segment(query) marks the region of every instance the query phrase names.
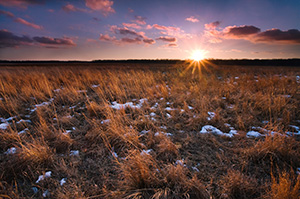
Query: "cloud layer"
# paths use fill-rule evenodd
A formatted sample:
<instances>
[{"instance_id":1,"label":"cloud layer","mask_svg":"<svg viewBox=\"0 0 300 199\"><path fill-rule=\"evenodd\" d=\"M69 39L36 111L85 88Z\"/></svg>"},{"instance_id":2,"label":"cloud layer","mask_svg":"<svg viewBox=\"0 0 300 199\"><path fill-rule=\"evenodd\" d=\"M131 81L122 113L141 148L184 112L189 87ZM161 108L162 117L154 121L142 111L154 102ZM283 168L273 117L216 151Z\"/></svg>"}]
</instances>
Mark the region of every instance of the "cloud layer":
<instances>
[{"instance_id":1,"label":"cloud layer","mask_svg":"<svg viewBox=\"0 0 300 199\"><path fill-rule=\"evenodd\" d=\"M33 45L37 45L37 44L41 46L54 48L75 46L76 45L72 39L65 37L61 38L43 37L34 37L32 38L28 36L22 35L23 36L18 36L7 30L0 30L0 48L15 47Z\"/></svg>"},{"instance_id":2,"label":"cloud layer","mask_svg":"<svg viewBox=\"0 0 300 199\"><path fill-rule=\"evenodd\" d=\"M300 44L300 31L296 29L291 29L286 31L278 29L272 29L264 31L261 31L261 29L252 25L232 26L228 26L223 29L217 30L216 27L220 24L214 24L215 22L209 24L205 24L205 36L208 37L211 43L219 43L223 40L232 39L241 39L249 41L253 43L257 43L278 44Z\"/></svg>"}]
</instances>

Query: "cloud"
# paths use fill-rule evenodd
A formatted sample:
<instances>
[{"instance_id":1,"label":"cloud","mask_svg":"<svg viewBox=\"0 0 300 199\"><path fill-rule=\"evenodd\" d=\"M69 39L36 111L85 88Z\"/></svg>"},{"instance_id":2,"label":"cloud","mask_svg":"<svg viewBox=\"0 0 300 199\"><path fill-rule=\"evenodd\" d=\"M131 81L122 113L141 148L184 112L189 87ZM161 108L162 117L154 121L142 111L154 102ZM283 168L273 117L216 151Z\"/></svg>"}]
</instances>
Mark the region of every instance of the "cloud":
<instances>
[{"instance_id":1,"label":"cloud","mask_svg":"<svg viewBox=\"0 0 300 199\"><path fill-rule=\"evenodd\" d=\"M133 39L125 37L126 38L121 38L121 40L120 41L124 43L141 43L142 39L141 41L141 38L137 37Z\"/></svg>"},{"instance_id":2,"label":"cloud","mask_svg":"<svg viewBox=\"0 0 300 199\"><path fill-rule=\"evenodd\" d=\"M14 14L10 12L2 10L0 10L0 14L3 15L8 16L6 17L14 18Z\"/></svg>"},{"instance_id":3,"label":"cloud","mask_svg":"<svg viewBox=\"0 0 300 199\"><path fill-rule=\"evenodd\" d=\"M187 18L184 20L189 21L195 23L199 22L199 20L193 16L191 16Z\"/></svg>"},{"instance_id":4,"label":"cloud","mask_svg":"<svg viewBox=\"0 0 300 199\"><path fill-rule=\"evenodd\" d=\"M150 38L146 38L142 40L144 41L143 42L147 44L152 44L156 43L155 40L154 40Z\"/></svg>"},{"instance_id":5,"label":"cloud","mask_svg":"<svg viewBox=\"0 0 300 199\"><path fill-rule=\"evenodd\" d=\"M66 12L88 12L88 10L80 8L77 8L73 5L69 3L68 4L62 7L62 9Z\"/></svg>"},{"instance_id":6,"label":"cloud","mask_svg":"<svg viewBox=\"0 0 300 199\"><path fill-rule=\"evenodd\" d=\"M253 43L257 43L278 44L300 44L300 31L296 29L291 29L286 31L278 29L273 29L267 30L262 32L261 29L252 25L244 25L242 26L228 26L221 30L212 29L208 27L205 31L205 35L209 40L210 43L220 43L225 39L241 39L249 41Z\"/></svg>"},{"instance_id":7,"label":"cloud","mask_svg":"<svg viewBox=\"0 0 300 199\"><path fill-rule=\"evenodd\" d=\"M46 45L63 46L74 46L76 45L73 41L72 39L66 37L62 38L43 37L33 37L33 40L41 44Z\"/></svg>"},{"instance_id":8,"label":"cloud","mask_svg":"<svg viewBox=\"0 0 300 199\"><path fill-rule=\"evenodd\" d=\"M37 29L41 30L42 28L43 30L43 27L39 25L29 22L24 19L15 17L16 16L12 13L7 11L1 10L0 11L0 15L4 15L13 19L14 19L15 22L31 27Z\"/></svg>"},{"instance_id":9,"label":"cloud","mask_svg":"<svg viewBox=\"0 0 300 199\"><path fill-rule=\"evenodd\" d=\"M178 31L181 29L176 27L170 26L166 26L155 24L151 25L153 26L148 26L148 29L153 28L160 30L173 31Z\"/></svg>"},{"instance_id":10,"label":"cloud","mask_svg":"<svg viewBox=\"0 0 300 199\"><path fill-rule=\"evenodd\" d=\"M111 37L107 34L103 35L104 34L100 34L99 40L104 41L114 41L117 39L115 37Z\"/></svg>"},{"instance_id":11,"label":"cloud","mask_svg":"<svg viewBox=\"0 0 300 199\"><path fill-rule=\"evenodd\" d=\"M172 43L168 44L168 47L177 47L179 46L175 43Z\"/></svg>"},{"instance_id":12,"label":"cloud","mask_svg":"<svg viewBox=\"0 0 300 199\"><path fill-rule=\"evenodd\" d=\"M224 29L224 32L228 35L235 37L242 37L258 33L261 31L260 29L254 26L250 25L251 26L245 25L241 26L229 26Z\"/></svg>"},{"instance_id":13,"label":"cloud","mask_svg":"<svg viewBox=\"0 0 300 199\"><path fill-rule=\"evenodd\" d=\"M131 35L139 37L144 37L145 33L143 32L137 32L133 30L131 30L125 27L126 28L119 28L118 31L119 29L119 34L126 35Z\"/></svg>"},{"instance_id":14,"label":"cloud","mask_svg":"<svg viewBox=\"0 0 300 199\"><path fill-rule=\"evenodd\" d=\"M208 24L205 24L205 28L208 29L215 29L219 26L221 22L219 21L214 21L216 22L212 22Z\"/></svg>"},{"instance_id":15,"label":"cloud","mask_svg":"<svg viewBox=\"0 0 300 199\"><path fill-rule=\"evenodd\" d=\"M58 48L56 47L74 46L76 45L72 39L67 37L61 38L43 37L39 37L37 36L32 38L28 36L22 35L24 36L18 36L9 31L4 29L5 30L0 30L0 48L13 47L25 46L32 45L38 45L36 44L46 47L51 47Z\"/></svg>"},{"instance_id":16,"label":"cloud","mask_svg":"<svg viewBox=\"0 0 300 199\"><path fill-rule=\"evenodd\" d=\"M33 28L40 30L44 29L43 28L42 26L32 23L29 22L21 18L16 18L14 21L18 23L20 23Z\"/></svg>"},{"instance_id":17,"label":"cloud","mask_svg":"<svg viewBox=\"0 0 300 199\"><path fill-rule=\"evenodd\" d=\"M34 41L29 37L24 35L20 37L6 30L0 30L0 48L13 47L17 47L23 45L28 45L32 43Z\"/></svg>"},{"instance_id":18,"label":"cloud","mask_svg":"<svg viewBox=\"0 0 300 199\"><path fill-rule=\"evenodd\" d=\"M101 13L105 16L107 16L112 13L115 13L115 11L112 7L114 3L113 1L107 0L85 0L85 5L89 8L93 10L101 11Z\"/></svg>"},{"instance_id":19,"label":"cloud","mask_svg":"<svg viewBox=\"0 0 300 199\"><path fill-rule=\"evenodd\" d=\"M141 26L134 23L122 23L123 26L136 29L141 29L142 27Z\"/></svg>"},{"instance_id":20,"label":"cloud","mask_svg":"<svg viewBox=\"0 0 300 199\"><path fill-rule=\"evenodd\" d=\"M156 38L156 40L160 40L166 42L176 42L177 40L175 37L161 36L158 38Z\"/></svg>"},{"instance_id":21,"label":"cloud","mask_svg":"<svg viewBox=\"0 0 300 199\"><path fill-rule=\"evenodd\" d=\"M285 31L283 31L279 29L272 29L259 33L255 38L255 42L262 42L271 43L276 42L292 44L300 44L300 31L296 29L292 29Z\"/></svg>"},{"instance_id":22,"label":"cloud","mask_svg":"<svg viewBox=\"0 0 300 199\"><path fill-rule=\"evenodd\" d=\"M0 5L5 6L12 7L27 8L29 4L30 5L37 4L42 4L46 1L44 0L0 0Z\"/></svg>"},{"instance_id":23,"label":"cloud","mask_svg":"<svg viewBox=\"0 0 300 199\"><path fill-rule=\"evenodd\" d=\"M135 16L135 19L131 21L141 25L146 25L146 20L145 22L146 18L146 17L139 16Z\"/></svg>"}]
</instances>

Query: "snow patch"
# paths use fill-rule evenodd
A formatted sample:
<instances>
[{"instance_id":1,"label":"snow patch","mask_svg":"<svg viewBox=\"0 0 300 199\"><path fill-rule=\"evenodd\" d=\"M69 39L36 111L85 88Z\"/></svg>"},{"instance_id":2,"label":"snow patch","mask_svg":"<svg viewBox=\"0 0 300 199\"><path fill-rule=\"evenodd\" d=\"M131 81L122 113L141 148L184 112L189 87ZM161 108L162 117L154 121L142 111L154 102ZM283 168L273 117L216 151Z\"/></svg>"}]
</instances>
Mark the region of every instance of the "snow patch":
<instances>
[{"instance_id":1,"label":"snow patch","mask_svg":"<svg viewBox=\"0 0 300 199\"><path fill-rule=\"evenodd\" d=\"M6 154L8 155L9 154L15 154L17 150L15 147L13 147L9 148L6 152L3 153Z\"/></svg>"},{"instance_id":2,"label":"snow patch","mask_svg":"<svg viewBox=\"0 0 300 199\"><path fill-rule=\"evenodd\" d=\"M117 110L124 109L127 107L129 107L135 109L140 109L142 107L143 103L147 102L147 100L145 97L144 99L140 99L138 104L134 105L133 102L127 102L124 104L117 103L116 101L112 102L112 105L109 106L112 107L114 109L119 109Z\"/></svg>"},{"instance_id":3,"label":"snow patch","mask_svg":"<svg viewBox=\"0 0 300 199\"><path fill-rule=\"evenodd\" d=\"M27 133L26 132L30 129L26 128L25 129L17 133L20 135L21 134Z\"/></svg>"},{"instance_id":4,"label":"snow patch","mask_svg":"<svg viewBox=\"0 0 300 199\"><path fill-rule=\"evenodd\" d=\"M223 133L222 131L215 127L211 125L207 125L203 126L200 132L201 134L205 134L210 133L222 136L233 137L234 134L230 133Z\"/></svg>"},{"instance_id":5,"label":"snow patch","mask_svg":"<svg viewBox=\"0 0 300 199\"><path fill-rule=\"evenodd\" d=\"M79 156L79 150L71 150L70 152L70 156Z\"/></svg>"},{"instance_id":6,"label":"snow patch","mask_svg":"<svg viewBox=\"0 0 300 199\"><path fill-rule=\"evenodd\" d=\"M49 171L47 172L43 175L41 175L39 176L37 181L35 182L38 183L46 178L47 178L51 177L51 173L53 172Z\"/></svg>"},{"instance_id":7,"label":"snow patch","mask_svg":"<svg viewBox=\"0 0 300 199\"><path fill-rule=\"evenodd\" d=\"M248 137L261 137L262 135L257 131L250 131L245 135Z\"/></svg>"},{"instance_id":8,"label":"snow patch","mask_svg":"<svg viewBox=\"0 0 300 199\"><path fill-rule=\"evenodd\" d=\"M208 112L209 117L207 117L208 122L209 121L214 118L216 114L213 112Z\"/></svg>"},{"instance_id":9,"label":"snow patch","mask_svg":"<svg viewBox=\"0 0 300 199\"><path fill-rule=\"evenodd\" d=\"M149 150L142 150L141 155L150 155L150 152L154 151L151 149L147 149Z\"/></svg>"},{"instance_id":10,"label":"snow patch","mask_svg":"<svg viewBox=\"0 0 300 199\"><path fill-rule=\"evenodd\" d=\"M9 124L7 123L3 123L1 124L0 125L0 129L5 130L9 127Z\"/></svg>"},{"instance_id":11,"label":"snow patch","mask_svg":"<svg viewBox=\"0 0 300 199\"><path fill-rule=\"evenodd\" d=\"M62 178L60 181L60 185L63 186L64 183L65 185L67 178Z\"/></svg>"}]
</instances>

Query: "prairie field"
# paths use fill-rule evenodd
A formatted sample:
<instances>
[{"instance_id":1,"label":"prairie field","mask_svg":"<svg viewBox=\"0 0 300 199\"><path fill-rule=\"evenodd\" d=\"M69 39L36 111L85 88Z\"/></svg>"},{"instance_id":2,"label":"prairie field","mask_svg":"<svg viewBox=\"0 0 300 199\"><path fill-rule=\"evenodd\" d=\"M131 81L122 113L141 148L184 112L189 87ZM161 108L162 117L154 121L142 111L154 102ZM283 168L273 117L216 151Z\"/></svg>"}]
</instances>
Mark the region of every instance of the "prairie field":
<instances>
[{"instance_id":1,"label":"prairie field","mask_svg":"<svg viewBox=\"0 0 300 199\"><path fill-rule=\"evenodd\" d=\"M127 63L95 64L63 64L57 65L49 63L36 65L0 66L0 198L119 198L172 199L187 198L208 199L212 198L231 199L255 198L276 199L299 199L300 195L300 67L260 66L208 66L201 69L188 67L188 63L172 64L133 64Z\"/></svg>"}]
</instances>

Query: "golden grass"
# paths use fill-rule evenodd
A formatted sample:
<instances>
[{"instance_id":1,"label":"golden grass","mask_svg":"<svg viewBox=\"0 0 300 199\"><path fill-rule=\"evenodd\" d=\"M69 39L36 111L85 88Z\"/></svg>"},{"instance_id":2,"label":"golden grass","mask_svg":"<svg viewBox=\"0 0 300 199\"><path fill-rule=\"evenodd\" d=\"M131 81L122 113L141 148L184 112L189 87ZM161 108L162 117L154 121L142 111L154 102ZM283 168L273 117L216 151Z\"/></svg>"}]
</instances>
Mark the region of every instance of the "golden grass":
<instances>
[{"instance_id":1,"label":"golden grass","mask_svg":"<svg viewBox=\"0 0 300 199\"><path fill-rule=\"evenodd\" d=\"M157 64L150 65L102 65L92 64L87 67L81 65L53 67L0 67L0 124L9 122L9 128L0 129L0 197L13 198L40 198L47 190L50 198L199 198L258 198L264 196L268 198L299 198L299 179L294 174L300 166L300 144L299 135L286 135L287 131L297 133L297 129L290 125L299 126L300 104L299 84L295 76L300 74L299 68L221 66L203 72L201 77L188 71L183 73L185 65L174 66ZM227 134L232 128L239 131L237 135L230 137L198 133L204 125L212 125ZM247 138L245 134L255 127L265 128L256 131L266 135L258 138ZM37 184L38 177L47 171L52 171L52 176ZM111 107L115 104L133 103L120 109ZM271 131L275 131L281 135L268 135ZM60 184L62 178L66 178L66 183ZM10 152L13 146L17 149L14 153ZM147 99L142 105L139 99ZM213 117L207 112L214 112Z\"/></svg>"}]
</instances>

